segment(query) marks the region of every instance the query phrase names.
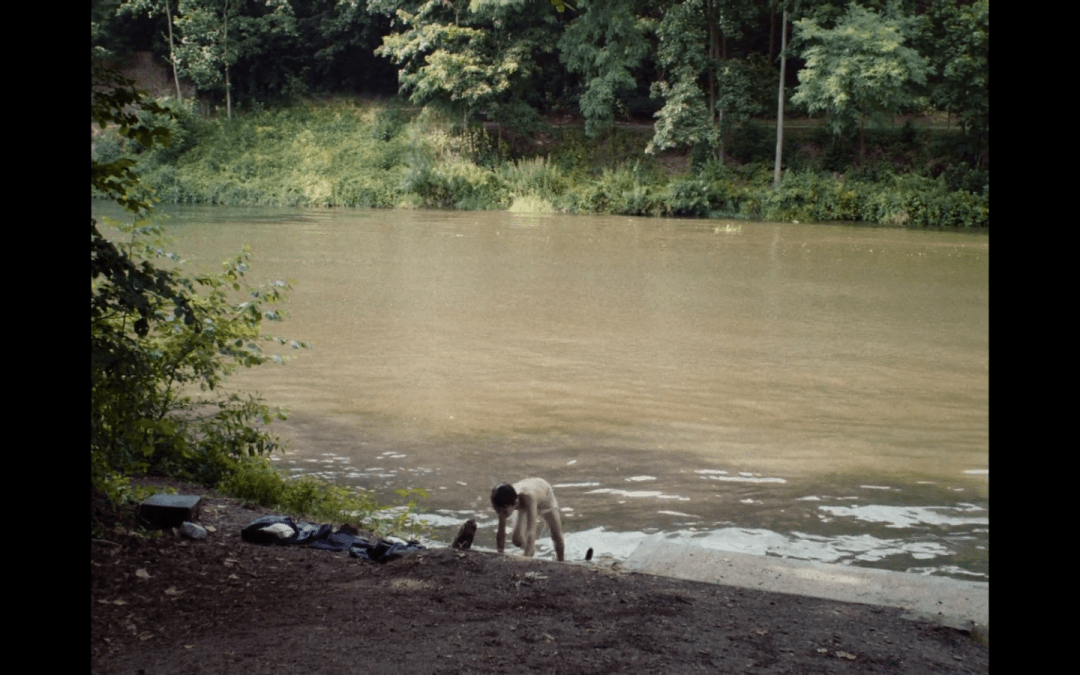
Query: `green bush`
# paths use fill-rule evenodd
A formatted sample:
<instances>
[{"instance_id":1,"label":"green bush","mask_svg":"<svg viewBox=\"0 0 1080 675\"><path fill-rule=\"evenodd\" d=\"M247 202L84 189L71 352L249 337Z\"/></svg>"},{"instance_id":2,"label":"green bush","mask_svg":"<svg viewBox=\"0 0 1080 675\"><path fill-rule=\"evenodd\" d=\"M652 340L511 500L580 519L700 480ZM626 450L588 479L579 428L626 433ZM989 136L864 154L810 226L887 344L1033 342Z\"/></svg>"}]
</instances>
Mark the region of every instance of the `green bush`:
<instances>
[{"instance_id":1,"label":"green bush","mask_svg":"<svg viewBox=\"0 0 1080 675\"><path fill-rule=\"evenodd\" d=\"M130 156L108 151L91 157L91 193L107 196L137 216L133 226L112 222L122 236L107 238L91 219L91 454L92 530L95 506L103 494L116 506L141 496L130 484L131 475L156 473L221 487L243 498L291 512L333 518L361 518L371 529L418 529L408 521L416 500L386 519L379 516L387 510L367 496L354 497L346 489L307 478L287 482L271 468L266 455L281 448L280 440L265 428L274 419L285 419L285 410L270 407L258 396L219 393L222 382L238 368L285 361L282 355L264 351L259 342L302 348L308 344L262 335L262 321L280 321L286 314L270 306L282 301L291 284L282 280L255 287L244 282L251 258L246 247L216 274L184 274L178 256L167 252L158 228L147 221L152 209ZM115 126L118 146L139 143L148 157L170 138L177 117L159 104L145 101L130 82L114 71L92 66L91 117L103 129ZM233 203L255 203L267 199L257 186L260 166L241 155L239 172L252 178L244 185L200 175L210 189ZM157 167L159 184L179 195L187 191L176 168ZM229 125L230 133L248 139L260 129L240 123Z\"/></svg>"},{"instance_id":2,"label":"green bush","mask_svg":"<svg viewBox=\"0 0 1080 675\"><path fill-rule=\"evenodd\" d=\"M543 199L554 199L564 194L569 185L569 181L559 166L545 157L537 157L530 159L506 162L500 168L497 175L511 195L533 194Z\"/></svg>"},{"instance_id":3,"label":"green bush","mask_svg":"<svg viewBox=\"0 0 1080 675\"><path fill-rule=\"evenodd\" d=\"M629 129L608 130L595 140L572 128L555 131L545 156L509 161L493 136L478 125L461 130L436 109L426 109L418 114L392 104L376 107L332 102L250 113L227 122L194 121L186 111L169 128L184 129L188 140L167 150L186 149L173 163L153 163L158 149L140 155L159 197L168 201L247 205L344 206L417 208L500 209L641 215L716 216L808 221L852 220L930 226L985 226L988 221L988 173L959 162L939 166L926 163L932 136L918 132L910 124L899 130L867 130L869 161L849 169L854 148L842 146L823 129L787 134L785 156L789 168L779 189L772 189L773 131L752 122L733 132L727 146L729 156L743 163L724 166L704 152L691 175L668 175L657 158L641 156L647 135ZM95 144L99 156L124 156L122 142L102 136ZM899 179L895 175L909 164L945 181Z\"/></svg>"},{"instance_id":4,"label":"green bush","mask_svg":"<svg viewBox=\"0 0 1080 675\"><path fill-rule=\"evenodd\" d=\"M274 282L258 287L244 286L250 255L246 250L225 263L221 274L184 275L177 266L167 276L192 311L182 322L171 302L159 297L148 298L151 317L143 334L131 333L132 319L127 311L103 315L92 319L91 420L92 481L112 473L129 474L160 473L211 485L219 480L231 457L263 455L281 447L278 439L263 428L273 419L284 419L284 410L270 408L260 398L235 394L219 397L214 390L237 368L284 360L281 355L265 352L259 345L262 319L280 320L285 314L264 306L280 302L290 287L287 282ZM162 243L154 237L158 229L144 224L138 228L119 227L133 237L124 249L126 256L143 267L166 255ZM116 291L108 280L98 279L92 286L92 293L107 297ZM304 343L292 342L293 347L305 347Z\"/></svg>"},{"instance_id":5,"label":"green bush","mask_svg":"<svg viewBox=\"0 0 1080 675\"><path fill-rule=\"evenodd\" d=\"M184 103L169 98L157 101L168 114L156 114L142 113L146 117L145 124L161 124L170 130L171 138L169 145L156 145L148 150L148 162L151 166L169 164L178 160L181 156L195 147L202 135L207 122L200 118L195 109L195 104L192 100Z\"/></svg>"},{"instance_id":6,"label":"green bush","mask_svg":"<svg viewBox=\"0 0 1080 675\"><path fill-rule=\"evenodd\" d=\"M964 191L976 194L988 193L989 187L989 171L981 168L974 168L967 164L951 164L945 167L941 175L950 191Z\"/></svg>"},{"instance_id":7,"label":"green bush","mask_svg":"<svg viewBox=\"0 0 1080 675\"><path fill-rule=\"evenodd\" d=\"M790 222L794 221L809 222L813 220L812 213L819 196L821 185L816 174L809 172L794 173L789 171L784 174L776 190L765 190L762 195L760 208L761 218L769 221Z\"/></svg>"},{"instance_id":8,"label":"green bush","mask_svg":"<svg viewBox=\"0 0 1080 675\"><path fill-rule=\"evenodd\" d=\"M92 155L95 160L103 164L107 164L115 161L121 158L124 154L124 145L122 137L114 132L107 131L96 136L92 144Z\"/></svg>"},{"instance_id":9,"label":"green bush","mask_svg":"<svg viewBox=\"0 0 1080 675\"><path fill-rule=\"evenodd\" d=\"M716 210L713 203L713 186L707 181L697 178L682 178L673 180L667 184L663 198L666 213L670 215L703 217Z\"/></svg>"},{"instance_id":10,"label":"green bush","mask_svg":"<svg viewBox=\"0 0 1080 675\"><path fill-rule=\"evenodd\" d=\"M503 203L505 196L494 173L465 160L458 159L438 164L425 162L408 170L403 186L405 192L416 193L423 198L425 206L437 208L483 209L509 205Z\"/></svg>"},{"instance_id":11,"label":"green bush","mask_svg":"<svg viewBox=\"0 0 1080 675\"><path fill-rule=\"evenodd\" d=\"M943 180L933 180L911 175L897 176L881 182L868 183L850 179L839 179L829 174L787 171L777 188L751 187L736 188L741 194L728 203L739 202L739 213L749 217L786 222L861 221L895 225L925 227L983 227L988 225L989 197L961 191L950 191Z\"/></svg>"},{"instance_id":12,"label":"green bush","mask_svg":"<svg viewBox=\"0 0 1080 675\"><path fill-rule=\"evenodd\" d=\"M288 479L276 470L265 456L237 458L230 460L218 484L220 490L244 501L268 508L279 509L291 514L304 515L335 521L345 520L354 514L372 512L379 509L379 505L352 495L347 489L310 476Z\"/></svg>"},{"instance_id":13,"label":"green bush","mask_svg":"<svg viewBox=\"0 0 1080 675\"><path fill-rule=\"evenodd\" d=\"M658 215L663 212L664 206L659 193L652 188L660 182L659 178L646 170L640 162L635 161L612 169L604 169L599 178L574 190L576 210L592 213L639 215Z\"/></svg>"},{"instance_id":14,"label":"green bush","mask_svg":"<svg viewBox=\"0 0 1080 675\"><path fill-rule=\"evenodd\" d=\"M388 142L400 134L409 118L401 109L392 107L385 107L374 111L369 133L372 140L379 142Z\"/></svg>"},{"instance_id":15,"label":"green bush","mask_svg":"<svg viewBox=\"0 0 1080 675\"><path fill-rule=\"evenodd\" d=\"M753 162L768 161L775 155L776 140L775 129L769 129L753 121L749 121L741 126L739 130L731 135L732 139L725 144L725 153L730 157L735 159L744 164Z\"/></svg>"}]
</instances>

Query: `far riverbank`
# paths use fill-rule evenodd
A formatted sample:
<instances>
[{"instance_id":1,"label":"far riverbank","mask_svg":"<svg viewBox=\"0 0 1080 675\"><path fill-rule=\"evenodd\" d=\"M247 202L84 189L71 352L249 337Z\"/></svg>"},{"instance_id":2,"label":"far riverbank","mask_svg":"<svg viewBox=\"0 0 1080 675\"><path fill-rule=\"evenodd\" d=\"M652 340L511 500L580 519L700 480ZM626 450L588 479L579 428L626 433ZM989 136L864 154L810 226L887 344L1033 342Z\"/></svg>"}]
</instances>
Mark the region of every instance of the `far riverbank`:
<instances>
[{"instance_id":1,"label":"far riverbank","mask_svg":"<svg viewBox=\"0 0 1080 675\"><path fill-rule=\"evenodd\" d=\"M139 157L141 178L163 202L266 206L430 208L747 219L786 222L860 222L911 227L978 228L989 226L989 173L968 167L956 150L958 133L910 124L868 133L867 160L859 165L851 150L833 142L824 129L794 125L785 136L785 172L778 188L773 187L774 122L750 123L726 146L724 164L691 152L648 155L643 151L652 133L649 126L616 125L594 139L574 125L549 125L526 134L476 125L463 130L431 110L380 102L335 100L251 113L228 120L203 118L191 109L176 106L177 119L155 121L173 128L173 144L143 152L103 133L94 139L94 150L103 161L128 153Z\"/></svg>"}]
</instances>

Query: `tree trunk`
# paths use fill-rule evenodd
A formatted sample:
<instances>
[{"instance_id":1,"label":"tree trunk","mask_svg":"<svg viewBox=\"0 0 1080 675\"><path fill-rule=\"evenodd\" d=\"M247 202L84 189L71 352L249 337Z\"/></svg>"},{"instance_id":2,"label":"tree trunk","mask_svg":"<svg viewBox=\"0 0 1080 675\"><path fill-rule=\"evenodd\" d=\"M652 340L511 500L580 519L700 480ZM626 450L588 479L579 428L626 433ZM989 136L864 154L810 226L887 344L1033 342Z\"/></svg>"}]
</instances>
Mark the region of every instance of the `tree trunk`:
<instances>
[{"instance_id":1,"label":"tree trunk","mask_svg":"<svg viewBox=\"0 0 1080 675\"><path fill-rule=\"evenodd\" d=\"M710 0L708 5L709 17L709 64L710 103L709 108L711 122L719 132L722 127L723 110L718 101L720 94L720 86L717 76L719 66L722 61L722 43L726 52L726 36L721 35L719 27L719 8L716 0ZM713 157L722 165L724 164L725 156L722 136L720 137L717 148L712 148Z\"/></svg>"},{"instance_id":2,"label":"tree trunk","mask_svg":"<svg viewBox=\"0 0 1080 675\"><path fill-rule=\"evenodd\" d=\"M172 67L178 102L183 102L176 62L172 26L171 10L168 0L166 0L165 5L168 27L169 53L169 57Z\"/></svg>"},{"instance_id":3,"label":"tree trunk","mask_svg":"<svg viewBox=\"0 0 1080 675\"><path fill-rule=\"evenodd\" d=\"M231 85L229 72L228 49L228 3L226 3L224 21L224 38L223 42L224 46L225 87L227 114L227 118L231 121Z\"/></svg>"},{"instance_id":4,"label":"tree trunk","mask_svg":"<svg viewBox=\"0 0 1080 675\"><path fill-rule=\"evenodd\" d=\"M784 9L782 20L781 59L777 116L777 138L774 171L774 188L778 186L781 176L782 149L783 143L784 108L784 89L786 70L786 35L787 13Z\"/></svg>"}]
</instances>

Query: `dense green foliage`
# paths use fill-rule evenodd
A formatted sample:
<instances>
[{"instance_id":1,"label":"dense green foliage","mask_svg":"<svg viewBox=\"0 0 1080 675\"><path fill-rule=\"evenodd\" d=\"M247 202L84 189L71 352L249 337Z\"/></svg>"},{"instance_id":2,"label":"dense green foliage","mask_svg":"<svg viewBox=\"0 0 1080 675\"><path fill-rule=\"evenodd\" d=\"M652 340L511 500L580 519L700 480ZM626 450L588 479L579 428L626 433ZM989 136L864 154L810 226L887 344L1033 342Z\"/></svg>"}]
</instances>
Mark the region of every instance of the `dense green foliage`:
<instances>
[{"instance_id":1,"label":"dense green foliage","mask_svg":"<svg viewBox=\"0 0 1080 675\"><path fill-rule=\"evenodd\" d=\"M224 90L228 114L231 118L231 70L241 59L254 60L262 58L276 46L282 36L295 36L297 32L291 5L285 0L266 0L262 3L253 3L250 9L246 0L180 0L174 24L183 37L175 47L174 58L179 69L187 74L201 90Z\"/></svg>"},{"instance_id":2,"label":"dense green foliage","mask_svg":"<svg viewBox=\"0 0 1080 675\"><path fill-rule=\"evenodd\" d=\"M634 0L584 0L578 4L579 12L563 33L559 41L560 57L569 71L583 75L583 89L579 105L585 120L586 135L594 136L601 127L613 125L621 96L635 89L637 84L633 71L647 58L650 49L646 39L651 23L648 19L634 15Z\"/></svg>"},{"instance_id":3,"label":"dense green foliage","mask_svg":"<svg viewBox=\"0 0 1080 675\"><path fill-rule=\"evenodd\" d=\"M243 280L249 264L247 250L227 262L219 274L184 275L178 268L179 257L166 251L149 219L152 202L137 191L141 184L130 158L118 157L91 160L92 187L121 204L136 216L135 224L108 223L130 237L122 246L102 234L95 219L91 220L91 480L93 486L113 496L125 475L153 471L213 484L237 469L245 458L265 454L279 447L278 440L262 428L272 418L285 416L282 410L273 410L257 397L219 391L224 378L238 367L249 367L282 357L265 353L257 343L262 319L279 320L283 314L263 307L280 301L289 284L280 281L261 287L246 286ZM141 107L145 116L167 116L165 108L143 101L130 84L109 71L97 70L92 95L92 118L102 126L116 123L119 137L151 149L171 139L167 127L143 124L133 109ZM242 299L234 297L237 291L246 291Z\"/></svg>"},{"instance_id":4,"label":"dense green foliage","mask_svg":"<svg viewBox=\"0 0 1080 675\"><path fill-rule=\"evenodd\" d=\"M315 93L407 94L415 102L445 104L464 120L478 116L512 125L533 123L537 112L581 111L591 133L617 117L661 111L655 146L697 142L703 134L719 148L716 134L738 127L747 116L771 110L778 72L779 15L785 8L799 35L787 48L792 66L787 83L792 92L805 89L792 112L817 110L828 96L836 124L850 134L851 111L872 117L881 110L914 112L931 106L955 113L966 130L989 128L989 0L859 0L851 3L834 0L584 0L570 4L546 0L94 0L91 15L92 44L103 54L118 56L135 49L153 51L208 94L224 99L227 91L250 105ZM643 106L640 98L651 89L655 100ZM690 120L692 131L684 133L679 120Z\"/></svg>"},{"instance_id":5,"label":"dense green foliage","mask_svg":"<svg viewBox=\"0 0 1080 675\"><path fill-rule=\"evenodd\" d=\"M370 7L393 13L404 26L404 31L386 36L376 54L386 56L402 67L399 76L401 88L416 103L436 102L459 113L465 123L480 110L492 120L519 127L533 123L538 115L528 93L537 87L544 52L552 52L555 21L550 10L531 0L478 0L453 2L404 0L374 0Z\"/></svg>"},{"instance_id":6,"label":"dense green foliage","mask_svg":"<svg viewBox=\"0 0 1080 675\"><path fill-rule=\"evenodd\" d=\"M691 216L712 216L809 221L860 220L925 226L976 227L988 225L989 200L987 175L955 162L939 141L950 137L908 129L867 132L868 154L880 159L862 166L845 165L829 150L835 146L825 128L789 134L789 168L777 190L771 189L771 142L767 130L754 126L727 150L743 162L738 166L706 161L695 169L672 172L665 163L678 159L672 155L643 155L650 133L620 130L589 140L581 129L564 130L545 141L546 157L521 157L497 145L496 139L477 126L464 132L435 112L341 102L263 112L228 121L188 121L182 112L175 126L197 135L189 150L163 162L151 151L142 152L145 181L163 198L179 202L249 205L278 205L463 208ZM944 161L952 161L937 178L928 175ZM900 170L922 165L920 172Z\"/></svg>"},{"instance_id":7,"label":"dense green foliage","mask_svg":"<svg viewBox=\"0 0 1080 675\"><path fill-rule=\"evenodd\" d=\"M943 0L937 0L925 22L930 28L922 33L926 52L933 66L935 85L930 89L931 103L935 107L956 115L962 127L969 149L968 161L977 166L983 164L988 143L990 107L989 98L989 0L978 0L969 5Z\"/></svg>"},{"instance_id":8,"label":"dense green foliage","mask_svg":"<svg viewBox=\"0 0 1080 675\"><path fill-rule=\"evenodd\" d=\"M926 60L907 44L914 21L901 16L884 16L853 3L832 29L825 29L810 17L795 22L796 43L809 43L804 52L806 64L800 76L800 86L792 100L793 104L804 105L811 114L821 111L826 112L826 123L836 136L849 135L868 120L880 123L915 103L915 86L926 83Z\"/></svg>"},{"instance_id":9,"label":"dense green foliage","mask_svg":"<svg viewBox=\"0 0 1080 675\"><path fill-rule=\"evenodd\" d=\"M724 162L724 138L754 115L765 112L760 79L756 84L753 77L776 81L771 72L761 72L759 57L727 58L722 47L722 36L741 34L741 25L752 10L750 3L733 0L687 0L675 4L666 11L657 28L657 60L666 75L653 84L653 94L665 102L657 114L658 122L650 150L689 146L705 151L718 161Z\"/></svg>"},{"instance_id":10,"label":"dense green foliage","mask_svg":"<svg viewBox=\"0 0 1080 675\"><path fill-rule=\"evenodd\" d=\"M167 251L159 229L148 220L153 209L131 156L97 157L91 159L91 186L97 194L115 200L135 216L134 224L104 223L120 233L108 233L91 218L91 488L117 504L134 495L128 486L131 475L155 473L220 487L258 503L340 519L344 511L366 519L370 526L404 523L396 519L377 522L372 515L383 509L371 499L311 480L286 481L268 465L267 454L282 447L279 439L265 428L274 419L285 419L285 410L271 407L260 397L225 389L225 379L239 368L284 361L283 355L265 350L263 344L296 349L307 347L305 343L261 334L263 321L278 322L286 315L274 306L282 301L291 284L281 280L254 287L245 281L251 259L247 248L223 263L220 273L184 274L179 257ZM101 126L114 128L115 136L152 154L173 138L168 126L180 123L165 107L144 100L130 83L107 69L92 70L91 118Z\"/></svg>"},{"instance_id":11,"label":"dense green foliage","mask_svg":"<svg viewBox=\"0 0 1080 675\"><path fill-rule=\"evenodd\" d=\"M369 493L353 491L312 476L287 479L273 467L266 457L255 457L244 461L242 469L228 472L219 484L220 489L232 496L250 503L281 510L287 513L302 514L326 520L361 519L365 528L374 532L416 536L429 529L413 517L419 512L418 500L428 496L425 490L396 490L397 495L406 502L399 506L389 507L379 504Z\"/></svg>"},{"instance_id":12,"label":"dense green foliage","mask_svg":"<svg viewBox=\"0 0 1080 675\"><path fill-rule=\"evenodd\" d=\"M96 139L98 156L109 161L138 161L159 199L212 203L410 207L497 208L668 214L734 214L764 218L796 175L846 186L876 185L891 206L820 208L818 218L924 223L899 195L917 192L933 203L955 200L980 204L966 211L942 207L927 212L953 214L937 225L983 226L988 222L989 72L989 9L987 0L876 1L794 0L583 0L572 4L549 0L181 0L134 0L99 0L92 5L92 42L101 54L149 48L199 86L201 104L158 102L162 111L143 114L142 123L169 129L176 142L165 148L115 136ZM719 198L683 204L684 185L701 181L703 166L732 166ZM827 132L779 130L758 122L778 109L778 82L787 114L823 116ZM896 116L938 112L959 122L952 132L894 128ZM228 102L232 91L245 114L235 121L205 115L207 96ZM778 69L782 9L793 29L784 82ZM774 161L776 195L757 197L760 163ZM584 118L584 135L547 122L569 113ZM616 121L656 117L645 137ZM521 185L523 169L543 165L543 185ZM330 93L329 104L300 103L305 95ZM140 44L130 33L140 31L158 38ZM370 93L407 96L378 103Z\"/></svg>"}]
</instances>

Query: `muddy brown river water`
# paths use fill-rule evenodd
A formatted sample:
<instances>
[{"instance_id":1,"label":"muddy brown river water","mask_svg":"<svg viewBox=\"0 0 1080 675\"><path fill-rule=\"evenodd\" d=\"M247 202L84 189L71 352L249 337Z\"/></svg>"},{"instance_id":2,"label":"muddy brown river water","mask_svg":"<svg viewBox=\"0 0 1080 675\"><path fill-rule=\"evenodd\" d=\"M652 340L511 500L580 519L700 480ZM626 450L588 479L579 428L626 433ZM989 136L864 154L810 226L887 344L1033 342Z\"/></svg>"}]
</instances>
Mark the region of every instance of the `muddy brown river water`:
<instances>
[{"instance_id":1,"label":"muddy brown river water","mask_svg":"<svg viewBox=\"0 0 1080 675\"><path fill-rule=\"evenodd\" d=\"M462 519L478 518L477 546L494 547L494 521L486 500L493 484L538 474L556 486L571 559L592 547L601 555L626 556L644 535L659 533L707 547L988 581L989 234L850 226L470 212L264 209L171 206L166 226L191 269L212 269L247 242L254 252L252 280L292 278L291 319L271 330L316 344L287 365L241 373L235 386L259 390L271 403L291 406L292 416L278 427L292 449L275 461L289 473L313 473L392 497L394 488L425 488L431 496L422 503L437 538L448 542ZM542 540L539 555L552 556L549 539ZM92 212L118 215L95 201Z\"/></svg>"}]
</instances>

